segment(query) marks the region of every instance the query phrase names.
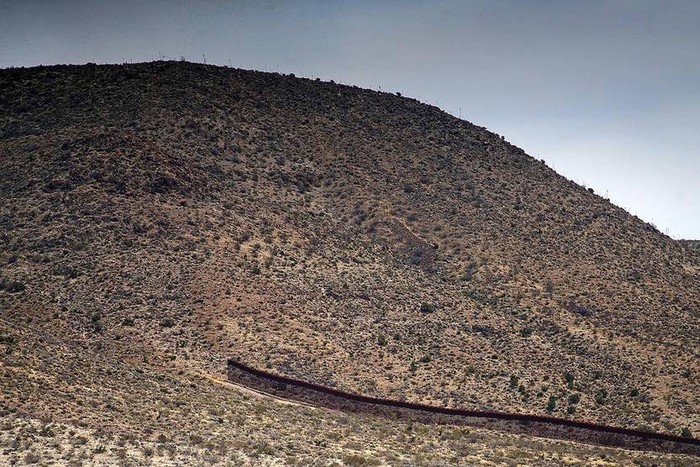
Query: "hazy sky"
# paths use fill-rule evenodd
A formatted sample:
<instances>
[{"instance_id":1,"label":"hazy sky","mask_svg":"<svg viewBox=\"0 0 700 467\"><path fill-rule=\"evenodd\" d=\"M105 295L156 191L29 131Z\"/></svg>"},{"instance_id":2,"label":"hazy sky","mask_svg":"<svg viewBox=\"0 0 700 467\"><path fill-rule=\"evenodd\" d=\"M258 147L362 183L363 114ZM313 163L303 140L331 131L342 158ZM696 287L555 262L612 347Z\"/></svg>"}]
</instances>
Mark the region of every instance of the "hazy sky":
<instances>
[{"instance_id":1,"label":"hazy sky","mask_svg":"<svg viewBox=\"0 0 700 467\"><path fill-rule=\"evenodd\" d=\"M568 177L593 189L676 238L700 238L700 1L601 0L361 1L136 1L0 0L0 67L64 63L111 63L147 61L166 57L253 69L287 72L404 93L493 130Z\"/></svg>"}]
</instances>

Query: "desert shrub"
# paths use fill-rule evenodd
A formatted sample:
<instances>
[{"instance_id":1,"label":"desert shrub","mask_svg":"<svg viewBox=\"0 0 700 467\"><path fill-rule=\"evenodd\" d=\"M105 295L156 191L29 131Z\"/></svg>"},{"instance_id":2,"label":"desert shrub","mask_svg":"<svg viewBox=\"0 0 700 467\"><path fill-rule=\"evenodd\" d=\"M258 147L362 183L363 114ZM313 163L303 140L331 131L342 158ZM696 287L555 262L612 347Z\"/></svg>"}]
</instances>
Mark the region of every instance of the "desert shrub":
<instances>
[{"instance_id":1,"label":"desert shrub","mask_svg":"<svg viewBox=\"0 0 700 467\"><path fill-rule=\"evenodd\" d=\"M602 405L606 403L608 395L607 391L604 389L599 389L596 394L595 396L595 400L597 404Z\"/></svg>"},{"instance_id":2,"label":"desert shrub","mask_svg":"<svg viewBox=\"0 0 700 467\"><path fill-rule=\"evenodd\" d=\"M424 248L420 246L416 246L418 247L413 248L409 256L408 262L412 265L416 265L420 264L426 252Z\"/></svg>"},{"instance_id":3,"label":"desert shrub","mask_svg":"<svg viewBox=\"0 0 700 467\"><path fill-rule=\"evenodd\" d=\"M683 427L681 430L681 436L687 438L691 438L693 437L691 432L688 427Z\"/></svg>"},{"instance_id":4,"label":"desert shrub","mask_svg":"<svg viewBox=\"0 0 700 467\"><path fill-rule=\"evenodd\" d=\"M12 281L6 289L8 292L13 293L18 293L24 291L26 287L23 282L17 281Z\"/></svg>"},{"instance_id":5,"label":"desert shrub","mask_svg":"<svg viewBox=\"0 0 700 467\"><path fill-rule=\"evenodd\" d=\"M580 400L580 395L576 393L569 395L569 404L574 405L572 404L577 404Z\"/></svg>"},{"instance_id":6,"label":"desert shrub","mask_svg":"<svg viewBox=\"0 0 700 467\"><path fill-rule=\"evenodd\" d=\"M93 321L95 322L91 322L91 327L94 333L98 334L102 334L104 331L104 324L100 321Z\"/></svg>"},{"instance_id":7,"label":"desert shrub","mask_svg":"<svg viewBox=\"0 0 700 467\"><path fill-rule=\"evenodd\" d=\"M432 313L436 311L437 307L437 306L433 304L423 303L420 306L420 312L423 313Z\"/></svg>"},{"instance_id":8,"label":"desert shrub","mask_svg":"<svg viewBox=\"0 0 700 467\"><path fill-rule=\"evenodd\" d=\"M73 279L79 277L80 273L77 269L71 266L67 265L62 265L56 268L55 268L53 272L55 275L62 276L66 279Z\"/></svg>"},{"instance_id":9,"label":"desert shrub","mask_svg":"<svg viewBox=\"0 0 700 467\"><path fill-rule=\"evenodd\" d=\"M573 389L574 375L567 371L563 375L569 389Z\"/></svg>"},{"instance_id":10,"label":"desert shrub","mask_svg":"<svg viewBox=\"0 0 700 467\"><path fill-rule=\"evenodd\" d=\"M98 313L94 313L91 318L91 322L90 325L93 331L94 332L99 334L103 333L104 329L104 325L101 321L101 315Z\"/></svg>"},{"instance_id":11,"label":"desert shrub","mask_svg":"<svg viewBox=\"0 0 700 467\"><path fill-rule=\"evenodd\" d=\"M270 455L270 456L275 454L275 450L274 449L271 445L266 442L262 442L257 444L255 448L255 452L256 456L263 455Z\"/></svg>"},{"instance_id":12,"label":"desert shrub","mask_svg":"<svg viewBox=\"0 0 700 467\"><path fill-rule=\"evenodd\" d=\"M552 281L551 280L547 280L545 284L545 285L544 289L547 294L547 295L551 296L553 293L554 289L554 285Z\"/></svg>"},{"instance_id":13,"label":"desert shrub","mask_svg":"<svg viewBox=\"0 0 700 467\"><path fill-rule=\"evenodd\" d=\"M474 324L476 325L472 325L472 331L476 333L481 334L485 336L488 336L494 333L494 329L492 326L486 325Z\"/></svg>"},{"instance_id":14,"label":"desert shrub","mask_svg":"<svg viewBox=\"0 0 700 467\"><path fill-rule=\"evenodd\" d=\"M161 326L165 328L170 328L174 326L175 325L175 321L174 320L170 318L166 318L161 321Z\"/></svg>"},{"instance_id":15,"label":"desert shrub","mask_svg":"<svg viewBox=\"0 0 700 467\"><path fill-rule=\"evenodd\" d=\"M476 264L471 262L466 266L466 267L461 278L463 281L467 282L472 280L475 272L476 272L477 268Z\"/></svg>"},{"instance_id":16,"label":"desert shrub","mask_svg":"<svg viewBox=\"0 0 700 467\"><path fill-rule=\"evenodd\" d=\"M0 290L4 290L10 293L18 293L24 291L26 287L24 283L16 280L8 280L0 277Z\"/></svg>"},{"instance_id":17,"label":"desert shrub","mask_svg":"<svg viewBox=\"0 0 700 467\"><path fill-rule=\"evenodd\" d=\"M516 375L511 375L510 378L510 388L513 389L517 388L518 387L519 379Z\"/></svg>"},{"instance_id":18,"label":"desert shrub","mask_svg":"<svg viewBox=\"0 0 700 467\"><path fill-rule=\"evenodd\" d=\"M130 317L127 317L122 320L122 325L125 326L132 326L136 323L135 322L134 318Z\"/></svg>"},{"instance_id":19,"label":"desert shrub","mask_svg":"<svg viewBox=\"0 0 700 467\"><path fill-rule=\"evenodd\" d=\"M588 317L593 314L593 310L585 306L579 305L575 303L571 302L566 307L567 310L573 313L577 314L581 316Z\"/></svg>"},{"instance_id":20,"label":"desert shrub","mask_svg":"<svg viewBox=\"0 0 700 467\"><path fill-rule=\"evenodd\" d=\"M358 454L350 454L343 457L343 463L348 466L359 467L366 467L380 465L382 464L378 460L366 458Z\"/></svg>"},{"instance_id":21,"label":"desert shrub","mask_svg":"<svg viewBox=\"0 0 700 467\"><path fill-rule=\"evenodd\" d=\"M526 388L523 384L520 384L518 387L518 392L522 395L523 399L524 400L528 400L530 396Z\"/></svg>"},{"instance_id":22,"label":"desert shrub","mask_svg":"<svg viewBox=\"0 0 700 467\"><path fill-rule=\"evenodd\" d=\"M14 344L16 340L14 336L9 335L5 334L0 334L0 344L10 345Z\"/></svg>"},{"instance_id":23,"label":"desert shrub","mask_svg":"<svg viewBox=\"0 0 700 467\"><path fill-rule=\"evenodd\" d=\"M639 394L639 390L637 388L633 388L630 392L630 396L633 397L637 397Z\"/></svg>"},{"instance_id":24,"label":"desert shrub","mask_svg":"<svg viewBox=\"0 0 700 467\"><path fill-rule=\"evenodd\" d=\"M40 460L40 456L36 453L32 452L28 452L25 456L23 461L27 464L37 464Z\"/></svg>"},{"instance_id":25,"label":"desert shrub","mask_svg":"<svg viewBox=\"0 0 700 467\"><path fill-rule=\"evenodd\" d=\"M377 342L379 346L383 346L387 345L387 338L382 334L380 334L377 338Z\"/></svg>"},{"instance_id":26,"label":"desert shrub","mask_svg":"<svg viewBox=\"0 0 700 467\"><path fill-rule=\"evenodd\" d=\"M551 413L555 410L556 406L557 399L555 395L550 395L547 405L546 410Z\"/></svg>"}]
</instances>

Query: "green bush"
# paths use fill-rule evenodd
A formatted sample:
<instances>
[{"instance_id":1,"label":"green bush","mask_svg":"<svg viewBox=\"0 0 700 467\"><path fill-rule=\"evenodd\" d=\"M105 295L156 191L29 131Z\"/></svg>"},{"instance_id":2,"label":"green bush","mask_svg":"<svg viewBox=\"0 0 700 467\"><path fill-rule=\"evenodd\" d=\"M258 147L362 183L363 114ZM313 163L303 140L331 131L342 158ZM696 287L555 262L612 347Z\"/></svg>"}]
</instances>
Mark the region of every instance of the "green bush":
<instances>
[{"instance_id":1,"label":"green bush","mask_svg":"<svg viewBox=\"0 0 700 467\"><path fill-rule=\"evenodd\" d=\"M571 389L573 389L574 376L569 372L567 370L564 374L564 378L566 382L568 387Z\"/></svg>"},{"instance_id":2,"label":"green bush","mask_svg":"<svg viewBox=\"0 0 700 467\"><path fill-rule=\"evenodd\" d=\"M10 293L18 293L23 291L27 288L22 282L15 280L8 280L0 277L0 290L4 290Z\"/></svg>"},{"instance_id":3,"label":"green bush","mask_svg":"<svg viewBox=\"0 0 700 467\"><path fill-rule=\"evenodd\" d=\"M13 336L5 334L0 334L0 344L10 345L14 344L16 340Z\"/></svg>"},{"instance_id":4,"label":"green bush","mask_svg":"<svg viewBox=\"0 0 700 467\"><path fill-rule=\"evenodd\" d=\"M511 375L510 378L510 388L513 389L517 388L518 387L519 379L517 376L513 375Z\"/></svg>"},{"instance_id":5,"label":"green bush","mask_svg":"<svg viewBox=\"0 0 700 467\"><path fill-rule=\"evenodd\" d=\"M104 331L104 325L100 320L91 322L91 326L93 331L97 334L102 334Z\"/></svg>"},{"instance_id":6,"label":"green bush","mask_svg":"<svg viewBox=\"0 0 700 467\"><path fill-rule=\"evenodd\" d=\"M608 395L607 391L604 389L599 389L596 394L595 399L596 403L600 405L602 405L606 403Z\"/></svg>"},{"instance_id":7,"label":"green bush","mask_svg":"<svg viewBox=\"0 0 700 467\"><path fill-rule=\"evenodd\" d=\"M94 313L91 317L91 325L93 332L94 332L98 334L102 334L104 330L104 326L102 322L101 321L101 315L98 313Z\"/></svg>"}]
</instances>

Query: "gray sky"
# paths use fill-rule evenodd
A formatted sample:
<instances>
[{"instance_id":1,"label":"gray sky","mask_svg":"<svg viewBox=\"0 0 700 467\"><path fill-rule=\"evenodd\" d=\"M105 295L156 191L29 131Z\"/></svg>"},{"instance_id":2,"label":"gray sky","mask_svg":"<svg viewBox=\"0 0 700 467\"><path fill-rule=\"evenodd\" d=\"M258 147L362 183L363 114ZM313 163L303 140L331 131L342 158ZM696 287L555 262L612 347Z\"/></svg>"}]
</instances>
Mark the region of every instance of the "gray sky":
<instances>
[{"instance_id":1,"label":"gray sky","mask_svg":"<svg viewBox=\"0 0 700 467\"><path fill-rule=\"evenodd\" d=\"M149 61L163 56L252 69L287 72L378 89L401 92L497 132L569 178L592 188L676 238L700 238L700 61L700 1L601 0L361 1L176 1L0 0L0 67L64 63L110 63Z\"/></svg>"}]
</instances>

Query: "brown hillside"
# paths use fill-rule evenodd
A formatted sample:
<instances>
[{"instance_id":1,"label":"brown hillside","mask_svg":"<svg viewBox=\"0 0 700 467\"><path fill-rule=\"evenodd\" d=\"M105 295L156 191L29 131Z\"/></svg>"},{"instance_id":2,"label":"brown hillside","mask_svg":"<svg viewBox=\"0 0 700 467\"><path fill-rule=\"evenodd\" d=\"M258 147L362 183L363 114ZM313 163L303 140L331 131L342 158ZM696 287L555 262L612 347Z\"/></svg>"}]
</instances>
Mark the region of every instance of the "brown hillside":
<instances>
[{"instance_id":1,"label":"brown hillside","mask_svg":"<svg viewBox=\"0 0 700 467\"><path fill-rule=\"evenodd\" d=\"M223 379L228 356L277 373L369 395L441 405L545 414L679 434L683 428L700 434L700 252L660 234L655 228L560 175L495 134L412 99L346 86L280 75L184 63L160 62L117 66L63 66L0 70L0 301L4 375L2 392L7 410L93 426L101 419L141 429L155 412L176 424L188 417L175 405L163 407L147 403L155 383L174 401L181 390L205 407L214 389L191 391L207 375ZM145 398L132 405L130 394Z\"/></svg>"},{"instance_id":2,"label":"brown hillside","mask_svg":"<svg viewBox=\"0 0 700 467\"><path fill-rule=\"evenodd\" d=\"M698 240L681 240L680 242L684 244L690 248L696 250L700 250L700 241Z\"/></svg>"}]
</instances>

